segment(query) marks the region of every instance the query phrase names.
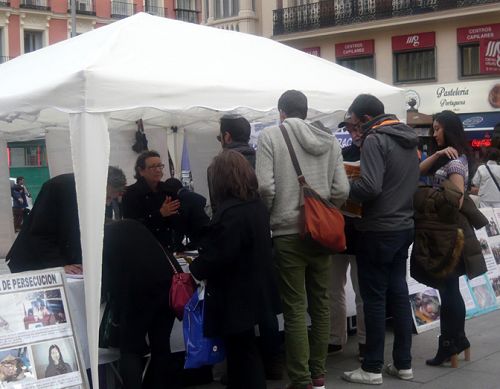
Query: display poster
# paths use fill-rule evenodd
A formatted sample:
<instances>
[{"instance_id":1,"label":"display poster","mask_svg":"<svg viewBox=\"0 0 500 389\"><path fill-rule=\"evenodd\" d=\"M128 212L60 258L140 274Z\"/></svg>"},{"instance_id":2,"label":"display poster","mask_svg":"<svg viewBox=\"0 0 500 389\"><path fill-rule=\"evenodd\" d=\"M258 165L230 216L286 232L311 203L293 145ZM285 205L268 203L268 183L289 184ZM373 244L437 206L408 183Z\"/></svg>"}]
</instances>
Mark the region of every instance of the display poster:
<instances>
[{"instance_id":1,"label":"display poster","mask_svg":"<svg viewBox=\"0 0 500 389\"><path fill-rule=\"evenodd\" d=\"M34 272L0 275L0 388L33 389L74 387L79 389L88 387L81 360L70 317L65 290L63 268Z\"/></svg>"}]
</instances>

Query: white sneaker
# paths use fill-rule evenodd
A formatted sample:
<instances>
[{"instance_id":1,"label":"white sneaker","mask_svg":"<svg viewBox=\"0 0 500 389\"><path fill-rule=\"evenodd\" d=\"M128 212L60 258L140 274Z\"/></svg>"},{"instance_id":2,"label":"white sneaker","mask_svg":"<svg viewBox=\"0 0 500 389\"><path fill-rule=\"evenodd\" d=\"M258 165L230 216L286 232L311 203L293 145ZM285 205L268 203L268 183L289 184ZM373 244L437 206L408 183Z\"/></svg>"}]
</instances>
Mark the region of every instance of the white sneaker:
<instances>
[{"instance_id":1,"label":"white sneaker","mask_svg":"<svg viewBox=\"0 0 500 389\"><path fill-rule=\"evenodd\" d=\"M414 378L412 369L399 369L399 370L392 364L388 364L384 369L387 374L398 378L404 380L411 380Z\"/></svg>"},{"instance_id":2,"label":"white sneaker","mask_svg":"<svg viewBox=\"0 0 500 389\"><path fill-rule=\"evenodd\" d=\"M343 373L342 378L349 382L365 384L372 385L379 385L383 383L382 373L373 373L364 371L361 367L355 370Z\"/></svg>"}]
</instances>

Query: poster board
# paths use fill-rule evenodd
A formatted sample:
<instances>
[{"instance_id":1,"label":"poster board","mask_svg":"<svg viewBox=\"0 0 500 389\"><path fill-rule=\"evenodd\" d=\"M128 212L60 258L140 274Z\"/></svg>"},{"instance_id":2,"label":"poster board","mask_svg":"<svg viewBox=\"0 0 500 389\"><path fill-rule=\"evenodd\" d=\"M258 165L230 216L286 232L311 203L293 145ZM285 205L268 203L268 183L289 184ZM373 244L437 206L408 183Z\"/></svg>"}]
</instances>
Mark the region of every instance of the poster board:
<instances>
[{"instance_id":1,"label":"poster board","mask_svg":"<svg viewBox=\"0 0 500 389\"><path fill-rule=\"evenodd\" d=\"M79 343L76 338L66 296L64 271L60 268L39 271L0 275L0 387L22 389L65 388L69 387L80 388L88 388L85 371L81 362Z\"/></svg>"}]
</instances>

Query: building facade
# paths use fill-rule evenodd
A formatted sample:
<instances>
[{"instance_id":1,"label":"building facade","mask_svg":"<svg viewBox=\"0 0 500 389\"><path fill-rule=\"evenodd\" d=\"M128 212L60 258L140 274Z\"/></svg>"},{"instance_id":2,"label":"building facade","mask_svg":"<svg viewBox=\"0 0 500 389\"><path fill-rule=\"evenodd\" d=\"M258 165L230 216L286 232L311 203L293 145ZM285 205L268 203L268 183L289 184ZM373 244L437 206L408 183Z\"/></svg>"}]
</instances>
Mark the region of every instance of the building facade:
<instances>
[{"instance_id":1,"label":"building facade","mask_svg":"<svg viewBox=\"0 0 500 389\"><path fill-rule=\"evenodd\" d=\"M71 21L71 0L0 0L0 63L23 54L69 38L72 30ZM154 15L182 20L195 23L200 23L201 0L75 0L76 14L76 34L80 34L110 23L138 12L146 12Z\"/></svg>"}]
</instances>

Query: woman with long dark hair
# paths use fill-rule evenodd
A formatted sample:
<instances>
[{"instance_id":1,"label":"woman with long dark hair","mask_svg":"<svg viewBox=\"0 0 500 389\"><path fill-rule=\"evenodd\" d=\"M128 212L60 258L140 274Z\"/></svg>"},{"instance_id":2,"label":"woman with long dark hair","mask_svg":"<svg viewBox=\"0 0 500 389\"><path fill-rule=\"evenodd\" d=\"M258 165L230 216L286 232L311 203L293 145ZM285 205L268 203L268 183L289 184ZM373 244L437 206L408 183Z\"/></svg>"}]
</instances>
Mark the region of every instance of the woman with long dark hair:
<instances>
[{"instance_id":1,"label":"woman with long dark hair","mask_svg":"<svg viewBox=\"0 0 500 389\"><path fill-rule=\"evenodd\" d=\"M200 254L189 267L194 277L201 280L207 280L205 297L204 332L207 337L221 336L225 339L229 387L241 389L262 389L266 387L264 368L255 341L254 326L265 321L271 315L276 314L272 302L277 291L273 275L269 213L259 197L257 179L252 167L242 155L232 150L228 150L220 153L213 161L209 168L211 199L215 202L216 210L201 244Z\"/></svg>"},{"instance_id":2,"label":"woman with long dark hair","mask_svg":"<svg viewBox=\"0 0 500 389\"><path fill-rule=\"evenodd\" d=\"M62 354L59 347L54 344L49 347L48 356L49 363L46 369L45 373L45 377L50 377L65 374L72 372L72 370L69 364L65 362Z\"/></svg>"},{"instance_id":3,"label":"woman with long dark hair","mask_svg":"<svg viewBox=\"0 0 500 389\"><path fill-rule=\"evenodd\" d=\"M429 174L433 175L432 186L436 189L442 189L446 179L453 185L459 198L457 202L458 210L462 209L469 176L469 151L462 123L457 115L450 111L444 111L434 116L433 127L433 136L437 145L437 151L420 163L421 174ZM459 277L465 272L464 265L464 255L462 251L457 263L450 272L444 274L437 279L430 279L422 281L427 284L438 288L441 298L441 313L440 317L441 333L439 340L439 347L435 357L426 361L428 365L437 366L450 359L453 367L457 367L457 354L465 350L466 359L470 358L470 344L465 334L465 305L459 289ZM418 222L417 224L417 239L418 237ZM416 239L415 245L419 244Z\"/></svg>"}]
</instances>

